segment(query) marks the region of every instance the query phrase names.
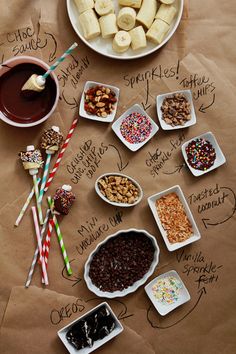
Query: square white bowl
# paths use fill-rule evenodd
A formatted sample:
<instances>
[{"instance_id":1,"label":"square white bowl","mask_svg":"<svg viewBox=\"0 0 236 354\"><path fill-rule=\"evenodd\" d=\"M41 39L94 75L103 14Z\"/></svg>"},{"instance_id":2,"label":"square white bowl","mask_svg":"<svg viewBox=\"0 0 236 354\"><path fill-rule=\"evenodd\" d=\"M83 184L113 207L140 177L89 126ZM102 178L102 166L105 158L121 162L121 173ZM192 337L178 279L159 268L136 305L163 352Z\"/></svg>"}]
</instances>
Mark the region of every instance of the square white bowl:
<instances>
[{"instance_id":1,"label":"square white bowl","mask_svg":"<svg viewBox=\"0 0 236 354\"><path fill-rule=\"evenodd\" d=\"M79 114L81 117L95 121L103 122L108 123L113 121L115 117L116 114L119 97L119 92L120 92L119 88L110 85L92 81L87 81L85 84L81 98L80 103ZM98 85L103 86L103 87L112 89L116 95L117 102L115 104L114 102L115 109L105 118L100 117L95 115L89 114L85 111L84 107L85 99L85 92L86 92L92 87L96 86Z\"/></svg>"},{"instance_id":2,"label":"square white bowl","mask_svg":"<svg viewBox=\"0 0 236 354\"><path fill-rule=\"evenodd\" d=\"M119 334L123 331L123 327L112 310L108 303L104 302L103 302L89 311L79 318L75 320L69 324L58 331L57 333L59 337L69 352L71 354L87 354L92 352ZM66 339L66 334L71 326L83 319L94 312L99 308L103 306L104 304L110 312L115 322L115 327L112 332L102 339L100 340L95 341L92 347L88 347L78 350Z\"/></svg>"},{"instance_id":3,"label":"square white bowl","mask_svg":"<svg viewBox=\"0 0 236 354\"><path fill-rule=\"evenodd\" d=\"M167 314L176 308L185 303L189 301L191 297L188 291L183 282L178 274L175 270L172 270L163 274L162 274L154 279L148 284L145 286L145 290L148 296L152 302L154 306L159 313L159 314L163 316ZM182 287L179 291L180 298L174 303L172 304L165 305L159 302L158 301L155 297L152 291L152 286L156 283L158 279L166 277L170 277L168 276L173 276L178 279L179 282L181 283Z\"/></svg>"},{"instance_id":4,"label":"square white bowl","mask_svg":"<svg viewBox=\"0 0 236 354\"><path fill-rule=\"evenodd\" d=\"M156 222L158 226L167 248L170 251L174 251L185 246L198 240L202 237L201 236L189 207L182 191L179 185L177 185L170 188L159 193L153 195L148 198L148 203ZM160 199L160 198L173 192L176 193L183 206L187 216L192 226L193 230L193 235L191 236L186 240L182 242L171 243L168 239L166 230L163 227L157 211L155 203L156 203L156 200Z\"/></svg>"},{"instance_id":5,"label":"square white bowl","mask_svg":"<svg viewBox=\"0 0 236 354\"><path fill-rule=\"evenodd\" d=\"M226 159L222 151L219 146L215 137L212 132L208 132L193 138L189 140L182 145L182 153L185 161L190 170L194 176L200 176L213 170L224 164L226 161ZM202 138L210 142L213 147L215 150L216 154L216 158L214 164L208 169L204 171L205 170L199 170L192 168L187 159L186 148L191 141L196 139L198 138Z\"/></svg>"},{"instance_id":6,"label":"square white bowl","mask_svg":"<svg viewBox=\"0 0 236 354\"><path fill-rule=\"evenodd\" d=\"M193 102L191 90L181 90L179 91L178 91L167 93L160 95L157 96L156 99L157 115L161 126L163 130L173 130L186 128L196 124L196 116ZM191 119L188 121L182 126L183 125L172 126L166 123L162 118L162 114L161 107L165 98L177 93L181 93L184 94L190 104L191 108Z\"/></svg>"},{"instance_id":7,"label":"square white bowl","mask_svg":"<svg viewBox=\"0 0 236 354\"><path fill-rule=\"evenodd\" d=\"M135 104L132 106L125 112L113 123L112 128L115 133L118 137L123 143L124 145L132 151L136 151L142 147L144 145L156 134L159 129L158 125L154 122L148 114L143 110L139 104ZM148 138L142 142L141 143L133 144L129 143L122 135L120 131L120 127L123 120L125 118L131 114L131 113L136 112L147 117L150 121L152 126L152 130Z\"/></svg>"}]
</instances>

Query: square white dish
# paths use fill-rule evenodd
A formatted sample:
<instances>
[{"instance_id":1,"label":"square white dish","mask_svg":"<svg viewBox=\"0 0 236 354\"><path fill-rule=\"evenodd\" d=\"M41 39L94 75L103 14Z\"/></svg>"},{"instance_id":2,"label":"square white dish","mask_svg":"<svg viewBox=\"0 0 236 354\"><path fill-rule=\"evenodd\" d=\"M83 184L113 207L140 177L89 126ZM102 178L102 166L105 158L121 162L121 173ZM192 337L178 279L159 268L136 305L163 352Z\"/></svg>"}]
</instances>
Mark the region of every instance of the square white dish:
<instances>
[{"instance_id":1,"label":"square white dish","mask_svg":"<svg viewBox=\"0 0 236 354\"><path fill-rule=\"evenodd\" d=\"M162 274L154 279L148 284L145 286L145 290L148 296L159 314L163 316L174 310L176 308L189 301L191 297L188 291L183 282L178 274L175 270L172 270ZM177 301L171 304L163 304L157 300L154 295L152 289L152 288L159 279L169 277L169 276L173 276L174 277L178 280L181 285L181 287L179 290L179 297Z\"/></svg>"},{"instance_id":2,"label":"square white dish","mask_svg":"<svg viewBox=\"0 0 236 354\"><path fill-rule=\"evenodd\" d=\"M148 203L150 208L152 212L158 227L166 245L167 249L170 251L174 251L185 246L198 240L202 237L201 236L189 207L182 191L179 185L176 185L172 187L159 193L157 193L153 195L148 198ZM166 195L170 193L176 193L183 206L187 216L192 226L193 230L193 235L191 236L186 240L182 242L170 243L167 236L167 233L163 227L160 219L155 205L156 201L157 200Z\"/></svg>"},{"instance_id":3,"label":"square white dish","mask_svg":"<svg viewBox=\"0 0 236 354\"><path fill-rule=\"evenodd\" d=\"M182 145L182 153L185 161L188 167L194 176L200 176L213 170L224 164L226 161L226 159L215 137L212 132L208 132L193 138L189 140ZM208 169L204 171L205 170L198 170L193 168L189 163L187 157L186 150L185 150L189 143L193 140L198 139L196 138L201 138L206 140L209 141L215 150L216 154L216 158L214 164Z\"/></svg>"},{"instance_id":4,"label":"square white dish","mask_svg":"<svg viewBox=\"0 0 236 354\"><path fill-rule=\"evenodd\" d=\"M186 128L196 124L196 116L193 102L191 90L180 90L178 91L172 92L159 95L156 98L157 115L162 129L165 130L173 130ZM190 104L191 108L191 119L184 124L185 125L172 126L166 123L162 118L162 114L161 107L165 98L177 93L181 93L184 94Z\"/></svg>"},{"instance_id":5,"label":"square white dish","mask_svg":"<svg viewBox=\"0 0 236 354\"><path fill-rule=\"evenodd\" d=\"M79 114L81 117L95 121L103 122L108 123L112 122L114 119L116 114L118 102L119 101L119 92L120 92L119 88L118 88L114 86L102 83L91 81L87 81L85 84L82 94L80 102ZM85 99L85 92L92 87L96 86L98 85L103 86L112 90L115 92L117 101L115 104L114 102L115 109L105 118L100 117L95 115L89 114L85 111L84 107Z\"/></svg>"},{"instance_id":6,"label":"square white dish","mask_svg":"<svg viewBox=\"0 0 236 354\"><path fill-rule=\"evenodd\" d=\"M86 313L58 331L57 333L59 337L69 352L71 354L87 354L92 352L103 345L110 340L119 334L123 331L123 327L112 310L108 303L104 302L103 302ZM104 304L106 307L110 312L115 322L115 327L112 332L107 335L107 336L100 340L95 341L92 347L88 347L78 350L66 339L66 334L72 325L73 325L77 322L78 322L94 312L99 308L103 306Z\"/></svg>"},{"instance_id":7,"label":"square white dish","mask_svg":"<svg viewBox=\"0 0 236 354\"><path fill-rule=\"evenodd\" d=\"M117 136L123 143L124 145L132 151L136 151L138 150L144 145L156 134L159 129L158 125L154 122L148 114L143 110L139 104L135 104L132 106L125 112L113 123L112 128L114 132ZM136 144L132 144L125 139L122 135L120 131L120 127L123 120L124 118L135 112L136 112L147 117L150 121L152 126L152 130L148 138L144 140L145 141Z\"/></svg>"}]
</instances>

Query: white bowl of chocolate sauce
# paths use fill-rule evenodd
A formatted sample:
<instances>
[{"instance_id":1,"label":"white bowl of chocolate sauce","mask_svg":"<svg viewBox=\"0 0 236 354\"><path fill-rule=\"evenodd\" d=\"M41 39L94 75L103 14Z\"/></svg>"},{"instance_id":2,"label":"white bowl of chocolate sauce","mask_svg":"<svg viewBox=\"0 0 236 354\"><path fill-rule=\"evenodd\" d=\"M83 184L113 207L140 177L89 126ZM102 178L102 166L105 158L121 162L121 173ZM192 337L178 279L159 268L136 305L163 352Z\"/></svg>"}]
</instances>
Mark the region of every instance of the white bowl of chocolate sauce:
<instances>
[{"instance_id":1,"label":"white bowl of chocolate sauce","mask_svg":"<svg viewBox=\"0 0 236 354\"><path fill-rule=\"evenodd\" d=\"M27 95L21 90L25 82L29 79L32 74L42 75L50 68L47 64L38 58L27 56L19 56L5 61L0 67L0 119L5 122L13 126L22 128L35 126L47 120L53 113L57 105L59 97L59 86L57 78L53 72L48 76L44 90Z\"/></svg>"}]
</instances>

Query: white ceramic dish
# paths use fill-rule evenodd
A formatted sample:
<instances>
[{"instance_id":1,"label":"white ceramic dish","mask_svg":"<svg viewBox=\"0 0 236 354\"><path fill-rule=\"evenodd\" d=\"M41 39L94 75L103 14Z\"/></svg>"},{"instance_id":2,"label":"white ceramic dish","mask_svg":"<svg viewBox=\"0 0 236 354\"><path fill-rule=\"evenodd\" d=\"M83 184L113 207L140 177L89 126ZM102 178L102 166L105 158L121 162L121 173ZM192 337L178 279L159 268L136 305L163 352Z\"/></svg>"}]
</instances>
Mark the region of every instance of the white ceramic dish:
<instances>
[{"instance_id":1,"label":"white ceramic dish","mask_svg":"<svg viewBox=\"0 0 236 354\"><path fill-rule=\"evenodd\" d=\"M57 333L59 337L69 352L71 354L87 354L92 352L106 343L119 334L123 331L123 327L110 307L108 303L104 302L103 302L79 318L75 320L69 324L58 331ZM100 340L95 341L92 347L91 348L87 347L79 350L75 349L72 345L66 338L66 334L70 327L94 312L99 308L103 306L104 304L110 312L115 322L115 327L113 331L108 335L102 339Z\"/></svg>"},{"instance_id":2,"label":"white ceramic dish","mask_svg":"<svg viewBox=\"0 0 236 354\"><path fill-rule=\"evenodd\" d=\"M193 102L191 90L179 90L181 91L177 91L163 94L156 97L156 101L157 113L160 124L163 130L173 130L186 128L196 124L196 116ZM166 123L162 118L162 114L161 107L163 102L165 98L177 93L181 93L185 95L191 106L191 119L188 121L182 126L180 125L176 126L172 126Z\"/></svg>"},{"instance_id":3,"label":"white ceramic dish","mask_svg":"<svg viewBox=\"0 0 236 354\"><path fill-rule=\"evenodd\" d=\"M13 126L22 128L26 128L35 126L40 124L47 120L53 113L55 111L59 98L59 94L60 90L59 85L56 74L53 72L51 72L50 75L55 82L56 88L56 95L51 109L45 116L38 120L30 123L19 123L12 120L7 117L1 112L0 113L0 119L6 123ZM27 63L38 65L38 66L43 68L46 72L49 68L49 65L44 62L40 59L30 56L18 56L5 61L1 66L0 64L0 77L11 69L20 64Z\"/></svg>"},{"instance_id":4,"label":"white ceramic dish","mask_svg":"<svg viewBox=\"0 0 236 354\"><path fill-rule=\"evenodd\" d=\"M95 121L103 122L108 123L112 122L114 119L116 114L119 97L119 88L106 84L96 82L92 81L87 81L85 84L81 98L79 111L79 115L84 118L89 119ZM99 85L109 88L115 92L117 101L114 105L115 109L105 118L100 117L95 115L88 114L85 110L84 108L85 98L85 92L92 87L98 86L96 85Z\"/></svg>"},{"instance_id":5,"label":"white ceramic dish","mask_svg":"<svg viewBox=\"0 0 236 354\"><path fill-rule=\"evenodd\" d=\"M147 281L147 280L153 273L159 261L159 257L160 251L156 241L155 237L148 233L147 231L132 228L125 230L121 230L109 236L103 241L97 245L96 249L91 253L87 260L85 264L84 271L84 278L87 285L88 289L98 296L100 297L109 298L123 297L129 294L134 292ZM109 240L117 236L121 233L127 233L129 232L144 233L151 241L155 249L153 261L148 272L144 276L143 278L137 281L131 286L123 290L124 291L106 292L102 291L92 283L90 276L89 278L89 273L90 265L94 255L97 253L101 246L102 246Z\"/></svg>"},{"instance_id":6,"label":"white ceramic dish","mask_svg":"<svg viewBox=\"0 0 236 354\"><path fill-rule=\"evenodd\" d=\"M224 164L226 161L226 159L222 151L219 146L215 137L212 132L208 132L193 138L189 140L182 145L182 153L186 163L190 170L194 176L200 176L213 170ZM198 138L202 138L210 142L213 147L215 150L216 154L216 158L214 164L208 169L204 171L195 169L188 163L187 155L185 150L189 143L193 140L197 139Z\"/></svg>"},{"instance_id":7,"label":"white ceramic dish","mask_svg":"<svg viewBox=\"0 0 236 354\"><path fill-rule=\"evenodd\" d=\"M175 270L172 270L163 274L162 274L154 279L148 284L145 286L145 290L148 296L156 309L159 313L159 314L163 316L174 310L176 308L189 301L191 297L188 291L183 282L178 274ZM163 304L156 299L152 291L152 288L159 279L168 277L172 276L178 279L182 287L179 291L179 297L177 301L172 304Z\"/></svg>"},{"instance_id":8,"label":"white ceramic dish","mask_svg":"<svg viewBox=\"0 0 236 354\"><path fill-rule=\"evenodd\" d=\"M160 232L169 251L174 251L185 246L198 240L202 237L201 236L194 219L186 200L182 191L179 185L177 185L168 189L156 194L149 197L148 199L148 203L157 224L159 228ZM170 243L167 236L167 233L163 227L161 222L155 205L156 201L157 200L166 195L173 192L176 193L184 207L187 216L192 226L193 230L193 235L189 238L186 240L182 242Z\"/></svg>"},{"instance_id":9,"label":"white ceramic dish","mask_svg":"<svg viewBox=\"0 0 236 354\"><path fill-rule=\"evenodd\" d=\"M148 114L143 110L139 104L135 104L132 106L125 112L113 123L112 128L115 133L119 139L123 142L124 145L132 151L136 151L140 149L143 146L156 134L159 129L158 125L154 122ZM120 127L123 120L124 118L135 112L136 112L145 116L150 120L152 126L152 130L148 138L142 142L136 144L132 144L127 141L122 135L120 131Z\"/></svg>"},{"instance_id":10,"label":"white ceramic dish","mask_svg":"<svg viewBox=\"0 0 236 354\"><path fill-rule=\"evenodd\" d=\"M75 4L73 0L67 0L67 10L70 21L74 30L82 41L88 46L92 49L101 54L108 57L116 59L134 59L138 58L143 57L154 52L162 47L172 37L176 30L180 22L182 15L183 10L184 0L176 0L178 10L175 19L171 25L169 30L162 43L158 45L152 44L149 40L146 48L138 51L134 51L130 49L124 53L117 53L113 51L112 46L112 39L104 39L100 36L94 39L89 41L84 38L78 19L79 14ZM117 14L119 10L118 0L114 0L115 4L115 13Z\"/></svg>"},{"instance_id":11,"label":"white ceramic dish","mask_svg":"<svg viewBox=\"0 0 236 354\"><path fill-rule=\"evenodd\" d=\"M136 181L132 178L126 175L119 173L113 172L115 173L108 173L104 174L99 177L98 178L95 183L95 190L101 199L102 199L109 204L120 207L131 207L136 205L142 200L143 196L143 192L141 187L137 181ZM118 176L128 178L139 190L139 196L137 200L132 204L125 203L121 203L113 202L106 198L101 192L99 187L98 182L100 179L105 177L106 176Z\"/></svg>"}]
</instances>

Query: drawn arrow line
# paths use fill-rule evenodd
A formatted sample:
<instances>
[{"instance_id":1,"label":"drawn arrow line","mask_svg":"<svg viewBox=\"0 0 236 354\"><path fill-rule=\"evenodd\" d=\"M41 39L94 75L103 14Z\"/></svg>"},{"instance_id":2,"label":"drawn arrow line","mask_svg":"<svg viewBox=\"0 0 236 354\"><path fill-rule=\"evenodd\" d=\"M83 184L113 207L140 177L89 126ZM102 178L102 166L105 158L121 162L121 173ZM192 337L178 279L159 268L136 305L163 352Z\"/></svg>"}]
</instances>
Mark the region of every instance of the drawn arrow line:
<instances>
[{"instance_id":1,"label":"drawn arrow line","mask_svg":"<svg viewBox=\"0 0 236 354\"><path fill-rule=\"evenodd\" d=\"M135 314L127 314L127 306L122 302L116 299L109 299L109 301L112 301L117 302L121 305L122 305L123 308L117 317L118 317L119 320L125 319L126 318L131 317ZM96 298L89 299L85 301L86 303L91 301L98 300L100 301L100 298L98 297L94 297Z\"/></svg>"},{"instance_id":2,"label":"drawn arrow line","mask_svg":"<svg viewBox=\"0 0 236 354\"><path fill-rule=\"evenodd\" d=\"M53 52L49 54L49 62L51 62L55 60L56 58L55 53L56 55L57 47L57 42L55 38L51 33L45 32L44 32L45 34L52 38L52 39L54 43L54 50Z\"/></svg>"},{"instance_id":3,"label":"drawn arrow line","mask_svg":"<svg viewBox=\"0 0 236 354\"><path fill-rule=\"evenodd\" d=\"M205 218L203 218L202 221L206 229L207 229L207 226L216 226L222 224L226 222L230 219L232 218L235 213L236 209L236 196L234 192L231 188L227 187L220 187L220 189L226 189L232 192L232 193L234 197L234 203L233 210L232 214L222 221L215 223L211 223L207 222L211 219Z\"/></svg>"},{"instance_id":4,"label":"drawn arrow line","mask_svg":"<svg viewBox=\"0 0 236 354\"><path fill-rule=\"evenodd\" d=\"M72 287L78 284L82 279L78 277L74 276L69 278L64 274L67 274L66 266L64 266L62 270L62 277L67 280L75 283L72 286ZM74 260L75 262L75 259L71 259L73 260L69 261L70 265Z\"/></svg>"},{"instance_id":5,"label":"drawn arrow line","mask_svg":"<svg viewBox=\"0 0 236 354\"><path fill-rule=\"evenodd\" d=\"M200 294L195 304L182 318L175 322L167 326L158 326L153 324L149 317L150 309L151 311L151 305L149 308L147 312L147 317L148 321L151 325L154 328L163 329L167 329L177 324L187 317L187 316L191 314L196 307L200 301L204 293L205 295L206 293L206 291L205 286L198 291L198 294L200 291Z\"/></svg>"},{"instance_id":6,"label":"drawn arrow line","mask_svg":"<svg viewBox=\"0 0 236 354\"><path fill-rule=\"evenodd\" d=\"M122 171L128 166L129 162L129 160L124 166L123 164L122 157L119 150L118 149L115 145L110 144L108 145L112 147L117 151L118 155L120 161L117 164L117 166L120 172Z\"/></svg>"},{"instance_id":7,"label":"drawn arrow line","mask_svg":"<svg viewBox=\"0 0 236 354\"><path fill-rule=\"evenodd\" d=\"M164 174L169 175L173 174L177 172L180 173L183 167L185 167L185 163L181 164L183 165L177 166L176 165L176 170L175 170L172 172L161 172Z\"/></svg>"},{"instance_id":8,"label":"drawn arrow line","mask_svg":"<svg viewBox=\"0 0 236 354\"><path fill-rule=\"evenodd\" d=\"M213 95L213 100L212 101L208 106L204 107L204 106L202 103L199 109L200 112L205 113L207 112L205 110L209 108L214 104L215 100L215 92Z\"/></svg>"},{"instance_id":9,"label":"drawn arrow line","mask_svg":"<svg viewBox=\"0 0 236 354\"><path fill-rule=\"evenodd\" d=\"M65 98L64 91L62 91L61 95L63 99L68 105L72 106L71 109L74 109L79 107L78 103L74 97L73 98L73 102L70 102Z\"/></svg>"}]
</instances>

